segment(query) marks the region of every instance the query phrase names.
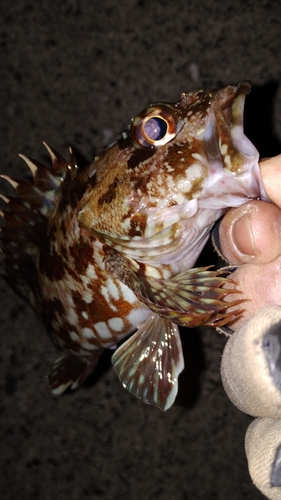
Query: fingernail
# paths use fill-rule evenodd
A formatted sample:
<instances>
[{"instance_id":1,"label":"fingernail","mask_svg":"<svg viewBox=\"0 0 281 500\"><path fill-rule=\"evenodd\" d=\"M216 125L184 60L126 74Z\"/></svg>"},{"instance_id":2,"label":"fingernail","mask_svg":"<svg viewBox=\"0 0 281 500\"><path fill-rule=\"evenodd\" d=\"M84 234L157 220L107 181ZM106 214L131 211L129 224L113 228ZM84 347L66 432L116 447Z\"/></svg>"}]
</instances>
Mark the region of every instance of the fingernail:
<instances>
[{"instance_id":1,"label":"fingernail","mask_svg":"<svg viewBox=\"0 0 281 500\"><path fill-rule=\"evenodd\" d=\"M233 243L238 251L242 254L249 256L255 256L259 253L255 245L255 241L254 236L252 231L251 220L251 213L245 213L238 219L234 223L232 227L232 239Z\"/></svg>"}]
</instances>

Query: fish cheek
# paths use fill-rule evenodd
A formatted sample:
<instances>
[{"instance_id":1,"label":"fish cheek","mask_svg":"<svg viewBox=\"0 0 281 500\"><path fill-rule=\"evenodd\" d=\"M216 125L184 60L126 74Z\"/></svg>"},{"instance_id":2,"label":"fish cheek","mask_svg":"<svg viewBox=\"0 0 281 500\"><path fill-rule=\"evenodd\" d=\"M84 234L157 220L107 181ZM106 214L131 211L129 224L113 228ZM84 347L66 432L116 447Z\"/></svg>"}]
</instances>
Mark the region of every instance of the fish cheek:
<instances>
[{"instance_id":1,"label":"fish cheek","mask_svg":"<svg viewBox=\"0 0 281 500\"><path fill-rule=\"evenodd\" d=\"M98 203L99 206L102 207L111 203L117 196L118 183L118 179L119 178L115 177L114 181L109 185L107 191L99 198Z\"/></svg>"}]
</instances>

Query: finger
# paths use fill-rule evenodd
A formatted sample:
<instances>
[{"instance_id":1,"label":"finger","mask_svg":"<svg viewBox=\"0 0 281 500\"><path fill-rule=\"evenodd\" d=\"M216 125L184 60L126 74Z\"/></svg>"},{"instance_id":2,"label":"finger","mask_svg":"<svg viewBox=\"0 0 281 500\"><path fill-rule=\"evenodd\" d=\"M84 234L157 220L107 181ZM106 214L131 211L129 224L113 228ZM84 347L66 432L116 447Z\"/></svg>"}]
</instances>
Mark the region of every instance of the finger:
<instances>
[{"instance_id":1,"label":"finger","mask_svg":"<svg viewBox=\"0 0 281 500\"><path fill-rule=\"evenodd\" d=\"M223 354L221 366L221 375L224 388L230 400L242 411L255 417L281 418L281 306L272 306L261 310L253 317L239 330L231 336L227 343Z\"/></svg>"},{"instance_id":2,"label":"finger","mask_svg":"<svg viewBox=\"0 0 281 500\"><path fill-rule=\"evenodd\" d=\"M277 419L263 418L258 418L251 423L247 430L245 441L245 448L248 461L250 475L254 483L269 500L280 500L281 496L281 420Z\"/></svg>"},{"instance_id":3,"label":"finger","mask_svg":"<svg viewBox=\"0 0 281 500\"><path fill-rule=\"evenodd\" d=\"M281 155L263 160L260 161L260 165L261 173L266 193L272 202L280 208L281 208L280 186L281 186Z\"/></svg>"},{"instance_id":4,"label":"finger","mask_svg":"<svg viewBox=\"0 0 281 500\"><path fill-rule=\"evenodd\" d=\"M233 330L237 330L247 320L260 309L267 306L281 304L281 255L273 261L266 264L248 264L240 266L236 271L231 274L232 283L227 283L227 288L232 288L240 291L240 294L230 294L225 297L225 301L232 302L240 298L246 301L240 305L243 312L240 318L234 323L230 325Z\"/></svg>"},{"instance_id":5,"label":"finger","mask_svg":"<svg viewBox=\"0 0 281 500\"><path fill-rule=\"evenodd\" d=\"M281 254L281 210L273 204L255 200L242 205L236 209L230 209L226 214L220 224L219 231L220 249L225 259L232 264L253 263L263 263L271 261Z\"/></svg>"}]
</instances>

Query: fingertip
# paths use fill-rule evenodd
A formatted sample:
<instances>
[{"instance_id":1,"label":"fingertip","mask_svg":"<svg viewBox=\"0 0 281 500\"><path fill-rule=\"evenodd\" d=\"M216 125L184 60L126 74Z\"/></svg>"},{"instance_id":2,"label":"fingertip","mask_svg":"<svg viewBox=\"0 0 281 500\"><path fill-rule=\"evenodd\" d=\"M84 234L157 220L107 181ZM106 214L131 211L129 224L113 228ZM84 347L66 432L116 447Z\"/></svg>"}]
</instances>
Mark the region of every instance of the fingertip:
<instances>
[{"instance_id":1,"label":"fingertip","mask_svg":"<svg viewBox=\"0 0 281 500\"><path fill-rule=\"evenodd\" d=\"M260 168L265 190L267 195L272 202L281 209L280 189L281 185L281 153L280 155L270 158L260 160Z\"/></svg>"},{"instance_id":2,"label":"fingertip","mask_svg":"<svg viewBox=\"0 0 281 500\"><path fill-rule=\"evenodd\" d=\"M279 256L281 252L281 240L279 236L281 232L281 212L279 208L272 204L260 201L254 200L234 209L230 209L224 217L219 227L220 249L226 260L232 264L253 263L264 263L269 262Z\"/></svg>"},{"instance_id":3,"label":"fingertip","mask_svg":"<svg viewBox=\"0 0 281 500\"><path fill-rule=\"evenodd\" d=\"M231 276L235 284L235 289L241 291L241 298L247 300L247 303L243 311L243 316L230 326L235 331L242 326L244 322L250 319L252 315L264 307L272 305L277 305L281 304L281 257L265 264L249 264L240 266L235 270ZM228 295L224 300L231 302L233 299L233 295Z\"/></svg>"}]
</instances>

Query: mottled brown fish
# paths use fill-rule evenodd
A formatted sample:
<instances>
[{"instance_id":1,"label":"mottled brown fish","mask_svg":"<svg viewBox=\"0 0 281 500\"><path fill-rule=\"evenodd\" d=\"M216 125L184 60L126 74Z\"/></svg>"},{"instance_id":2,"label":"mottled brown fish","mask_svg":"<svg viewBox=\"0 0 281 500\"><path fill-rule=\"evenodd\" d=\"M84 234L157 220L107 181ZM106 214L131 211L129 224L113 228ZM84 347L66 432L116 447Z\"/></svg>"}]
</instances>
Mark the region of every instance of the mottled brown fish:
<instances>
[{"instance_id":1,"label":"mottled brown fish","mask_svg":"<svg viewBox=\"0 0 281 500\"><path fill-rule=\"evenodd\" d=\"M14 290L29 301L45 325L52 340L64 353L53 365L48 377L50 387L55 394L78 387L94 369L103 350L134 334L113 353L113 365L124 386L144 401L165 410L171 406L177 393L177 379L184 366L178 325L194 327L201 324L220 326L232 321L240 311L228 312L228 308L240 302L226 303L223 298L228 294L226 274L204 268L192 268L206 242L214 223L231 207L238 206L251 198L266 198L261 181L258 163L258 152L243 133L243 112L245 97L251 88L249 82L242 82L236 86L228 86L220 90L199 90L181 94L180 101L174 104L157 103L144 110L133 119L130 127L117 142L106 149L85 170L79 170L71 150L68 162L45 143L53 161L50 169L22 155L33 174L33 183L2 175L16 189L17 197L2 196L8 207L3 211L5 225L1 235L5 269L5 279Z\"/></svg>"}]
</instances>

